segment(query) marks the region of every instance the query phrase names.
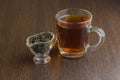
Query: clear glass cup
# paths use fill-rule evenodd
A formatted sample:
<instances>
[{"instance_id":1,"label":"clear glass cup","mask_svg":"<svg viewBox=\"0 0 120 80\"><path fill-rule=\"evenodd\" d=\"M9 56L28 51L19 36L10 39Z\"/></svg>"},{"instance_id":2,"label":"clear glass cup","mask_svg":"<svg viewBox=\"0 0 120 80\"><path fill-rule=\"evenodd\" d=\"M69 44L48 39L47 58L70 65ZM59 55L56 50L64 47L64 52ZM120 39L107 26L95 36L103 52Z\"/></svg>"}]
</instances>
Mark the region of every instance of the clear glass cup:
<instances>
[{"instance_id":1,"label":"clear glass cup","mask_svg":"<svg viewBox=\"0 0 120 80\"><path fill-rule=\"evenodd\" d=\"M28 37L26 40L26 44L29 48L30 50L34 55L33 62L34 60L35 64L45 64L49 62L50 62L51 58L49 55L49 54L51 50L55 44L56 40L56 37L54 33L50 32L42 32L37 34L36 34ZM50 37L49 36L45 37L41 35L45 34L49 35L48 34L51 36L50 39L45 39L46 38ZM44 39L47 41L43 41L42 38Z\"/></svg>"},{"instance_id":2,"label":"clear glass cup","mask_svg":"<svg viewBox=\"0 0 120 80\"><path fill-rule=\"evenodd\" d=\"M104 31L101 28L92 26L91 21L92 23L92 14L88 11L84 9L81 9L73 8L71 9L65 9L58 12L55 17L57 21L56 26L56 33L58 45L59 51L62 56L69 58L77 58L82 56L86 54L85 53L89 50L87 49L91 50L94 50L102 45L104 41L105 35ZM92 38L88 35L92 32L94 32L98 34L99 38L99 40L97 44L93 45L89 45L89 38Z\"/></svg>"}]
</instances>

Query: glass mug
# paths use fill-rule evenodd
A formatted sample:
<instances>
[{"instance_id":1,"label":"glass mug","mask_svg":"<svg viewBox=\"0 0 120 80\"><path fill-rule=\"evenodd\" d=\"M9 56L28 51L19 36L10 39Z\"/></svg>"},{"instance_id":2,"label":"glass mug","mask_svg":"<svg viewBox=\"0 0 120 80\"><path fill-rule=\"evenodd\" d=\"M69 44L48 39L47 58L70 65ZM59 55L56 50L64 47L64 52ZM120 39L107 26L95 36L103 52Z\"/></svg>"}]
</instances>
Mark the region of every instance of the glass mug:
<instances>
[{"instance_id":1,"label":"glass mug","mask_svg":"<svg viewBox=\"0 0 120 80\"><path fill-rule=\"evenodd\" d=\"M88 11L84 9L81 9L74 8L70 9L65 9L58 12L55 17L57 21L56 26L56 33L58 45L59 51L62 56L69 58L78 58L83 56L88 50L88 49L93 50L94 50L102 45L104 41L105 35L104 31L100 28L96 27L94 27L91 25L92 19L92 14ZM92 32L96 32L99 36L99 40L97 44L93 45L89 45L88 41L89 37L89 34Z\"/></svg>"}]
</instances>

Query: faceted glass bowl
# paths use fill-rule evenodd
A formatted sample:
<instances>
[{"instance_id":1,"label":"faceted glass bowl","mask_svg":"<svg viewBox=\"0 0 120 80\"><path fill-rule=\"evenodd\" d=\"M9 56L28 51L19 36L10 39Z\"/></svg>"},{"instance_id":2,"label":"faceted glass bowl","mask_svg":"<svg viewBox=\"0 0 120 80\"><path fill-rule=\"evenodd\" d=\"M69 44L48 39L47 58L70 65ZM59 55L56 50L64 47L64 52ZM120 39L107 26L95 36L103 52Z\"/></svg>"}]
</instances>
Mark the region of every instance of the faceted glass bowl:
<instances>
[{"instance_id":1,"label":"faceted glass bowl","mask_svg":"<svg viewBox=\"0 0 120 80\"><path fill-rule=\"evenodd\" d=\"M33 62L34 60L35 64L45 64L49 62L50 62L51 58L49 55L49 54L51 50L55 44L56 40L56 37L54 33L50 32L42 32L37 34L36 34L28 37L26 40L26 44L29 48L30 50L34 55Z\"/></svg>"}]
</instances>

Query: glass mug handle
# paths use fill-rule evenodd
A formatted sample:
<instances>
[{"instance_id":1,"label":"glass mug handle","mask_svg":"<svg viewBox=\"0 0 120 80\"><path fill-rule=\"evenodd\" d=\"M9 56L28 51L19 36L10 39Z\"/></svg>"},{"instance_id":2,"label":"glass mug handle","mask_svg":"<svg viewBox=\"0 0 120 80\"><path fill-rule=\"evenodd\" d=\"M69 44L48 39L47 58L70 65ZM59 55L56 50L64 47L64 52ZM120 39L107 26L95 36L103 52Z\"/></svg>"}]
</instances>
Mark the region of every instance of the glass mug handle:
<instances>
[{"instance_id":1,"label":"glass mug handle","mask_svg":"<svg viewBox=\"0 0 120 80\"><path fill-rule=\"evenodd\" d=\"M97 44L92 45L88 45L88 49L90 49L92 51L98 48L103 44L105 37L105 33L101 28L90 26L89 31L89 33L94 32L98 34L99 38L99 40Z\"/></svg>"}]
</instances>

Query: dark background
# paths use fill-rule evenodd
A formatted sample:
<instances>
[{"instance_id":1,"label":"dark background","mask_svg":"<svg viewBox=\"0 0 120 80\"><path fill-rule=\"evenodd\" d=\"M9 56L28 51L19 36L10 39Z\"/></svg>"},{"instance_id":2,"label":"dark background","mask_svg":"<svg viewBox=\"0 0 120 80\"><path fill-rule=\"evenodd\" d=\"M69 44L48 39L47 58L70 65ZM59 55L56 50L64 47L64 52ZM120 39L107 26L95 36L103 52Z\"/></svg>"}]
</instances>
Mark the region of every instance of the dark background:
<instances>
[{"instance_id":1,"label":"dark background","mask_svg":"<svg viewBox=\"0 0 120 80\"><path fill-rule=\"evenodd\" d=\"M118 0L0 0L0 80L120 80L120 1ZM93 52L88 52L85 57L84 57L77 59L67 59L60 56L58 50L56 45L52 51L51 51L50 55L52 58L51 62L45 65L35 65L32 61L33 56L29 49L26 47L25 42L26 38L30 35L44 31L50 31L55 32L54 28L55 26L55 14L60 10L67 8L81 8L89 10L93 15L93 25L96 25L104 30L106 34L106 38L105 42L103 46L97 50ZM91 40L91 42L93 42L97 41L97 40L94 36Z\"/></svg>"}]
</instances>

